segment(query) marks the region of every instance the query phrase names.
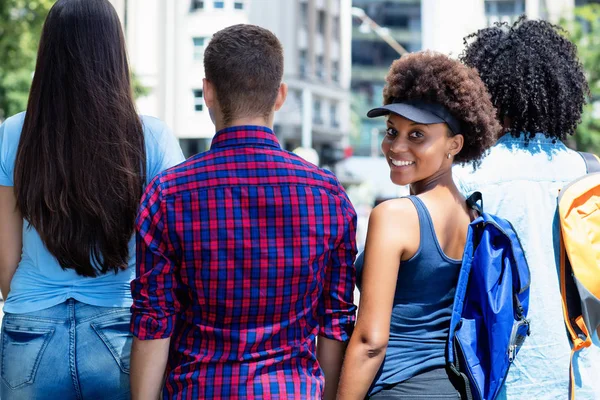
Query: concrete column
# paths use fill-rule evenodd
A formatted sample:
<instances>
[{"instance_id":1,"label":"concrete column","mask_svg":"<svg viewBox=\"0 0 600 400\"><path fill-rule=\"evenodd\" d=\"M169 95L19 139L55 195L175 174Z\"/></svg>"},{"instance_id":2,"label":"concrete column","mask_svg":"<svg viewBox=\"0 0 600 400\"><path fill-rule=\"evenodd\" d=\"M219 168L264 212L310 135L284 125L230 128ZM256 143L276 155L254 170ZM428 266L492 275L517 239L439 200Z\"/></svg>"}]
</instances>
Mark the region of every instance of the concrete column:
<instances>
[{"instance_id":1,"label":"concrete column","mask_svg":"<svg viewBox=\"0 0 600 400\"><path fill-rule=\"evenodd\" d=\"M312 136L313 114L313 97L310 88L304 87L302 91L302 137L301 146L305 148L312 148Z\"/></svg>"},{"instance_id":2,"label":"concrete column","mask_svg":"<svg viewBox=\"0 0 600 400\"><path fill-rule=\"evenodd\" d=\"M166 38L168 29L167 28L167 2L164 0L159 0L158 9L159 7L159 15L163 16L158 18L158 37L157 46L158 50L156 54L157 58L158 71L157 72L157 87L156 94L158 107L157 108L157 117L165 121L166 117L166 112L167 70L167 47L169 42Z\"/></svg>"},{"instance_id":3,"label":"concrete column","mask_svg":"<svg viewBox=\"0 0 600 400\"><path fill-rule=\"evenodd\" d=\"M526 0L525 11L529 19L538 19L541 17L540 0Z\"/></svg>"},{"instance_id":4,"label":"concrete column","mask_svg":"<svg viewBox=\"0 0 600 400\"><path fill-rule=\"evenodd\" d=\"M165 52L164 69L165 87L164 92L165 96L164 119L168 126L174 127L175 123L175 95L177 83L177 79L175 67L176 55L176 41L175 10L176 3L171 1L161 0L161 5L164 11L163 16L165 28L164 48Z\"/></svg>"},{"instance_id":5,"label":"concrete column","mask_svg":"<svg viewBox=\"0 0 600 400\"><path fill-rule=\"evenodd\" d=\"M316 0L308 0L308 31L307 64L307 77L314 77L316 72L316 54L315 47L317 28L317 15Z\"/></svg>"},{"instance_id":6,"label":"concrete column","mask_svg":"<svg viewBox=\"0 0 600 400\"><path fill-rule=\"evenodd\" d=\"M559 22L561 18L568 18L572 16L573 11L575 4L575 0L547 0L545 1L548 14L548 18L551 22L555 23Z\"/></svg>"},{"instance_id":7,"label":"concrete column","mask_svg":"<svg viewBox=\"0 0 600 400\"><path fill-rule=\"evenodd\" d=\"M334 10L334 2L338 2L341 0L327 0L326 5L326 22L325 29L323 54L324 58L324 69L325 79L328 84L331 84L332 60L331 54L332 48L332 43L334 35L332 30L333 26L333 19L335 16L330 10Z\"/></svg>"}]
</instances>

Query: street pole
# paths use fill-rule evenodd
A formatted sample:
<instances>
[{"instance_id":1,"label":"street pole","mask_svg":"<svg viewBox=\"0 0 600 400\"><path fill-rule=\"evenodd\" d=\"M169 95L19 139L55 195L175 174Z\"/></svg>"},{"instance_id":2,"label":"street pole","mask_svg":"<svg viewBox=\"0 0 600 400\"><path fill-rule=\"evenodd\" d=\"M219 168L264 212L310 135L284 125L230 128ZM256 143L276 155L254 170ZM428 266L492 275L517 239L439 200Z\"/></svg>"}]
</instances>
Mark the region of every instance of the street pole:
<instances>
[{"instance_id":1,"label":"street pole","mask_svg":"<svg viewBox=\"0 0 600 400\"><path fill-rule=\"evenodd\" d=\"M352 7L352 15L358 18L365 24L401 56L408 53L408 51L390 35L388 29L384 28L379 25L369 17L363 9L356 7Z\"/></svg>"}]
</instances>

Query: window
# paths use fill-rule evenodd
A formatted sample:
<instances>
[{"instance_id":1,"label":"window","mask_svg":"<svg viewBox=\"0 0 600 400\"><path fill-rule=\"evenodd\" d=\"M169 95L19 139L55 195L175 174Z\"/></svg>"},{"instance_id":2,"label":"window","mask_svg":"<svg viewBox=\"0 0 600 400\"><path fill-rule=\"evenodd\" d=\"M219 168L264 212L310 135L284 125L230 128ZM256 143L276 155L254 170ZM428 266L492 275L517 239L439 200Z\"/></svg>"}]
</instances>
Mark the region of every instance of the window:
<instances>
[{"instance_id":1,"label":"window","mask_svg":"<svg viewBox=\"0 0 600 400\"><path fill-rule=\"evenodd\" d=\"M190 10L193 11L194 11L205 8L204 7L204 1L202 0L191 0Z\"/></svg>"},{"instance_id":2,"label":"window","mask_svg":"<svg viewBox=\"0 0 600 400\"><path fill-rule=\"evenodd\" d=\"M298 111L301 112L303 111L303 100L302 91L298 90L296 91L294 91L294 97L296 102L298 106Z\"/></svg>"},{"instance_id":3,"label":"window","mask_svg":"<svg viewBox=\"0 0 600 400\"><path fill-rule=\"evenodd\" d=\"M194 108L196 112L199 112L203 110L203 93L202 89L195 89L197 90L193 90L194 102Z\"/></svg>"},{"instance_id":4,"label":"window","mask_svg":"<svg viewBox=\"0 0 600 400\"><path fill-rule=\"evenodd\" d=\"M316 124L322 124L323 122L321 112L321 101L317 99L315 99L313 105L313 122Z\"/></svg>"},{"instance_id":5,"label":"window","mask_svg":"<svg viewBox=\"0 0 600 400\"><path fill-rule=\"evenodd\" d=\"M340 24L340 18L339 16L335 16L332 21L332 35L334 39L339 40L340 38L341 29Z\"/></svg>"},{"instance_id":6,"label":"window","mask_svg":"<svg viewBox=\"0 0 600 400\"><path fill-rule=\"evenodd\" d=\"M216 9L224 9L225 5L225 2L223 1L214 1L213 3L213 7Z\"/></svg>"},{"instance_id":7,"label":"window","mask_svg":"<svg viewBox=\"0 0 600 400\"><path fill-rule=\"evenodd\" d=\"M352 39L352 51L351 55L353 68L355 65L374 66L387 66L389 65L398 58L398 53L390 46L386 42L380 41L375 42L371 40ZM399 43L409 51L416 46L409 43L403 43Z\"/></svg>"},{"instance_id":8,"label":"window","mask_svg":"<svg viewBox=\"0 0 600 400\"><path fill-rule=\"evenodd\" d=\"M204 53L206 42L206 38L202 37L194 37L193 40L193 59L196 61L202 61Z\"/></svg>"},{"instance_id":9,"label":"window","mask_svg":"<svg viewBox=\"0 0 600 400\"><path fill-rule=\"evenodd\" d=\"M332 79L334 82L339 82L339 61L333 61L332 64L332 69L331 73Z\"/></svg>"},{"instance_id":10,"label":"window","mask_svg":"<svg viewBox=\"0 0 600 400\"><path fill-rule=\"evenodd\" d=\"M324 59L323 55L319 55L316 59L316 67L317 77L322 79L325 77L324 64Z\"/></svg>"},{"instance_id":11,"label":"window","mask_svg":"<svg viewBox=\"0 0 600 400\"><path fill-rule=\"evenodd\" d=\"M300 5L300 14L301 26L305 28L308 28L308 3L306 2L301 2Z\"/></svg>"},{"instance_id":12,"label":"window","mask_svg":"<svg viewBox=\"0 0 600 400\"><path fill-rule=\"evenodd\" d=\"M325 11L321 10L320 10L318 14L318 32L323 35L325 34L326 16Z\"/></svg>"},{"instance_id":13,"label":"window","mask_svg":"<svg viewBox=\"0 0 600 400\"><path fill-rule=\"evenodd\" d=\"M234 9L238 10L242 10L244 8L244 4L243 1L235 1L234 4Z\"/></svg>"},{"instance_id":14,"label":"window","mask_svg":"<svg viewBox=\"0 0 600 400\"><path fill-rule=\"evenodd\" d=\"M506 22L511 23L515 21L519 16L525 12L525 0L485 0L485 12L488 25L492 25L496 22Z\"/></svg>"},{"instance_id":15,"label":"window","mask_svg":"<svg viewBox=\"0 0 600 400\"><path fill-rule=\"evenodd\" d=\"M299 71L300 77L306 77L307 75L308 70L307 65L307 51L305 50L300 50L299 59Z\"/></svg>"},{"instance_id":16,"label":"window","mask_svg":"<svg viewBox=\"0 0 600 400\"><path fill-rule=\"evenodd\" d=\"M191 139L179 139L180 146L183 152L185 157L188 158L192 156L209 150L212 140L208 138L195 138Z\"/></svg>"},{"instance_id":17,"label":"window","mask_svg":"<svg viewBox=\"0 0 600 400\"><path fill-rule=\"evenodd\" d=\"M331 126L336 128L339 127L339 124L337 116L337 104L331 104L330 109L330 120Z\"/></svg>"}]
</instances>

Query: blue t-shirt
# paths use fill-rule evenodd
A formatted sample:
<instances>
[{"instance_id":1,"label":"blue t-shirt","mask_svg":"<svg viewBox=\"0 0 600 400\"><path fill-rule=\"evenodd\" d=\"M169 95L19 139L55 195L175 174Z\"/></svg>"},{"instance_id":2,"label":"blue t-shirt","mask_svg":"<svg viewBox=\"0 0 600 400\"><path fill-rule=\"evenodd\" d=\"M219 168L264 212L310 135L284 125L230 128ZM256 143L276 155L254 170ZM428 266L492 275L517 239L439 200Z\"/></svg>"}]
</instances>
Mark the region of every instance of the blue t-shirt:
<instances>
[{"instance_id":1,"label":"blue t-shirt","mask_svg":"<svg viewBox=\"0 0 600 400\"><path fill-rule=\"evenodd\" d=\"M24 221L22 240L22 256L12 281L9 295L5 302L4 311L12 313L26 313L51 307L72 298L90 305L110 307L129 307L132 302L129 283L135 276L135 242L133 238L129 243L130 264L126 270L115 273L110 272L94 278L80 276L73 269L63 270L55 258L46 248L36 230ZM147 183L160 172L183 161L184 157L177 140L164 123L156 118L141 116L145 139L147 174ZM26 113L20 113L6 120L0 127L0 186L14 186L14 168L17 150Z\"/></svg>"}]
</instances>

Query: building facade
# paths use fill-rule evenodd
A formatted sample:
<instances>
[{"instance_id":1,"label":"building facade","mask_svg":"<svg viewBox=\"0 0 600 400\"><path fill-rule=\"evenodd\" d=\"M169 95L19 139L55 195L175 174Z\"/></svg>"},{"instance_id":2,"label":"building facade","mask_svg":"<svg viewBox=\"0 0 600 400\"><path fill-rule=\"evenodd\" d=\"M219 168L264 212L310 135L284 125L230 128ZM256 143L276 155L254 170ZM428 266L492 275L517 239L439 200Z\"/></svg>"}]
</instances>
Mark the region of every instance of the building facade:
<instances>
[{"instance_id":1,"label":"building facade","mask_svg":"<svg viewBox=\"0 0 600 400\"><path fill-rule=\"evenodd\" d=\"M401 56L362 20L354 17L352 29L352 78L351 82L353 118L356 124L351 133L351 141L355 156L376 156L380 153L379 148L382 125L380 120L374 120L366 118L366 111L381 104L384 79L392 61ZM363 10L366 15L386 30L388 35L396 41L409 52L419 51L422 47L422 26L423 20L420 0L353 0L353 6Z\"/></svg>"},{"instance_id":2,"label":"building facade","mask_svg":"<svg viewBox=\"0 0 600 400\"><path fill-rule=\"evenodd\" d=\"M285 57L284 80L289 86L288 98L282 110L276 114L275 129L284 147L291 150L301 146L318 149L322 162L336 156L347 143L350 126L350 61L351 31L350 0L220 0L111 0L123 22L130 55L130 64L141 84L149 89L149 95L138 99L138 108L141 113L157 116L165 121L180 139L184 153L188 156L207 149L215 132L203 99L202 81L204 77L203 58L204 50L214 33L228 26L241 23L250 23L265 27L277 35L283 45Z\"/></svg>"},{"instance_id":3,"label":"building facade","mask_svg":"<svg viewBox=\"0 0 600 400\"><path fill-rule=\"evenodd\" d=\"M458 57L463 49L463 38L471 33L499 21L513 22L522 14L527 14L530 19L545 19L556 22L561 18L570 14L575 4L575 0L384 0L353 0L353 6L361 9L409 52L429 49ZM379 121L366 118L366 112L381 103L385 76L392 62L401 56L359 18L354 18L352 29L352 116L356 124L351 133L350 140L356 156L376 156L381 154L379 147L383 133L383 124Z\"/></svg>"},{"instance_id":4,"label":"building facade","mask_svg":"<svg viewBox=\"0 0 600 400\"><path fill-rule=\"evenodd\" d=\"M275 117L276 130L284 146L289 150L300 147L317 149L321 160L321 164L330 165L338 158L343 157L343 148L347 146L350 127L351 31L351 0L254 0L255 7L251 7L249 13L250 22L267 28L274 32L282 42L285 53L285 74L284 79L289 89L287 101Z\"/></svg>"}]
</instances>

